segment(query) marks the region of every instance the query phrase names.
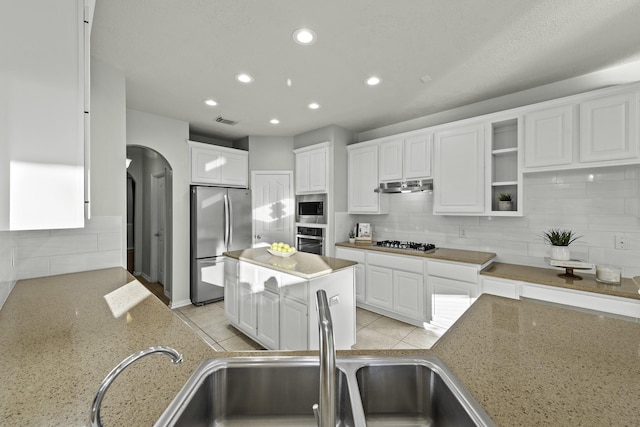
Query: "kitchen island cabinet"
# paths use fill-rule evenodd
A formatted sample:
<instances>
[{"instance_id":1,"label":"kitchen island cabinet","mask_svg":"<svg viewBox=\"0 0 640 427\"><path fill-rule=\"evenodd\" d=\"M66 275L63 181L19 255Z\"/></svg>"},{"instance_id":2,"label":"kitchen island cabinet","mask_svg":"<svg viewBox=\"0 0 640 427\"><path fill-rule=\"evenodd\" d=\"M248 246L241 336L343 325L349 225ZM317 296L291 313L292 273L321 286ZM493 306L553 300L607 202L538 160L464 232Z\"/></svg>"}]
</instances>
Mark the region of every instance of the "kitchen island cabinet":
<instances>
[{"instance_id":1,"label":"kitchen island cabinet","mask_svg":"<svg viewBox=\"0 0 640 427\"><path fill-rule=\"evenodd\" d=\"M230 323L259 344L270 350L318 350L318 322L316 312L316 292L321 289L326 291L333 319L335 344L337 349L350 349L355 343L355 283L354 262L299 252L289 257L272 256L264 247L224 253L229 259L225 264L225 276L229 278L225 283L225 310Z\"/></svg>"}]
</instances>

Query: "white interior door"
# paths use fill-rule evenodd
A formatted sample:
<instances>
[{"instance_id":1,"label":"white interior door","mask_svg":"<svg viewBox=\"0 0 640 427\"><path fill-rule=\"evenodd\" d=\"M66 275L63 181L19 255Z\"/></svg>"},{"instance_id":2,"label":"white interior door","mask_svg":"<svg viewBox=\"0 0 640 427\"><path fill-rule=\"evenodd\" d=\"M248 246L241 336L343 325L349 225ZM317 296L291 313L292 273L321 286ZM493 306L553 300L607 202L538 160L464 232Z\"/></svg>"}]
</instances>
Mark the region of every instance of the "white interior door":
<instances>
[{"instance_id":1,"label":"white interior door","mask_svg":"<svg viewBox=\"0 0 640 427\"><path fill-rule=\"evenodd\" d=\"M253 226L253 246L257 247L276 242L284 242L294 246L295 206L293 191L293 171L253 171L251 187L253 212L252 216Z\"/></svg>"},{"instance_id":2,"label":"white interior door","mask_svg":"<svg viewBox=\"0 0 640 427\"><path fill-rule=\"evenodd\" d=\"M151 266L150 277L153 282L157 282L164 285L165 279L166 253L165 249L166 209L166 186L165 171L152 175L151 186L151 204L152 208L151 215L151 257L150 255Z\"/></svg>"}]
</instances>

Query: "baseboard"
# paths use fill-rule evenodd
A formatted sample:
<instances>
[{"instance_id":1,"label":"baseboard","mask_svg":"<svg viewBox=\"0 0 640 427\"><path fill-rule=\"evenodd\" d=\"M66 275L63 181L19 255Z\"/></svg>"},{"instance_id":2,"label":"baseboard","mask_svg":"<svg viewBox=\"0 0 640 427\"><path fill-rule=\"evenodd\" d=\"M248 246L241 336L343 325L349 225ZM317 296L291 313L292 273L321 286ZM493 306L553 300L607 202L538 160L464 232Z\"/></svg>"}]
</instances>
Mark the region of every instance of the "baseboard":
<instances>
[{"instance_id":1,"label":"baseboard","mask_svg":"<svg viewBox=\"0 0 640 427\"><path fill-rule=\"evenodd\" d=\"M140 272L138 275L144 278L147 282L152 283L154 283L152 279L151 281L150 275L149 277L146 273L143 272Z\"/></svg>"},{"instance_id":2,"label":"baseboard","mask_svg":"<svg viewBox=\"0 0 640 427\"><path fill-rule=\"evenodd\" d=\"M189 305L191 304L191 300L189 299L186 300L172 301L171 302L170 308L172 309L177 308Z\"/></svg>"}]
</instances>

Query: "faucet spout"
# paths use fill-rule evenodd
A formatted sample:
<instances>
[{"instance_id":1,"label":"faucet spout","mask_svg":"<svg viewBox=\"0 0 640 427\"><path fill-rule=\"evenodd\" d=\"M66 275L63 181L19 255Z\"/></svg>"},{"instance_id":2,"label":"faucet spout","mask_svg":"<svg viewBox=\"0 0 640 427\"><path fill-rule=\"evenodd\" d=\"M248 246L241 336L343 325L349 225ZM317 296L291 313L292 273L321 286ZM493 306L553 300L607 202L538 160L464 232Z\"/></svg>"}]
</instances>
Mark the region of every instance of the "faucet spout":
<instances>
[{"instance_id":1,"label":"faucet spout","mask_svg":"<svg viewBox=\"0 0 640 427\"><path fill-rule=\"evenodd\" d=\"M317 409L316 416L319 427L335 427L335 417L336 359L332 320L329 306L325 290L320 290L316 292L319 320L319 350L320 372L320 384L319 403Z\"/></svg>"},{"instance_id":2,"label":"faucet spout","mask_svg":"<svg viewBox=\"0 0 640 427\"><path fill-rule=\"evenodd\" d=\"M112 370L105 378L102 382L93 400L91 411L91 420L90 418L91 427L102 427L100 415L100 410L102 401L107 391L111 384L120 373L131 364L137 360L148 355L156 353L165 354L171 358L174 364L180 364L184 361L182 355L172 348L163 346L155 346L131 355L125 359Z\"/></svg>"}]
</instances>

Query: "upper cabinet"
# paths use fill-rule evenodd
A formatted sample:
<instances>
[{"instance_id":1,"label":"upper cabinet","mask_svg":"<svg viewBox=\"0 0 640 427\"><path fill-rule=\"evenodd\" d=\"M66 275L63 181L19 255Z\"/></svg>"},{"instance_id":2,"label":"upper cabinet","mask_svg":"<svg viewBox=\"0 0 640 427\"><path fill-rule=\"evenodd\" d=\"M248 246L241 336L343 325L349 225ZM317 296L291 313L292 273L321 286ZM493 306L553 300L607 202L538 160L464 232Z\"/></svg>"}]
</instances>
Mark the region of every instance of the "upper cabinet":
<instances>
[{"instance_id":1,"label":"upper cabinet","mask_svg":"<svg viewBox=\"0 0 640 427\"><path fill-rule=\"evenodd\" d=\"M486 186L487 190L485 202L486 214L494 216L522 216L523 209L522 196L522 172L520 168L520 155L522 120L520 116L497 117L485 125L487 147L486 152Z\"/></svg>"},{"instance_id":2,"label":"upper cabinet","mask_svg":"<svg viewBox=\"0 0 640 427\"><path fill-rule=\"evenodd\" d=\"M628 159L634 159L638 157L638 114L637 110L638 98L637 93L624 93L615 95L596 98L580 103L580 149L579 162L593 162Z\"/></svg>"},{"instance_id":3,"label":"upper cabinet","mask_svg":"<svg viewBox=\"0 0 640 427\"><path fill-rule=\"evenodd\" d=\"M205 184L244 188L248 188L248 152L246 151L191 141L187 141L190 147L191 169L191 183L196 184Z\"/></svg>"},{"instance_id":4,"label":"upper cabinet","mask_svg":"<svg viewBox=\"0 0 640 427\"><path fill-rule=\"evenodd\" d=\"M431 171L432 133L426 132L403 137L398 137L393 139L380 142L379 151L379 182L414 180L418 179L431 178Z\"/></svg>"},{"instance_id":5,"label":"upper cabinet","mask_svg":"<svg viewBox=\"0 0 640 427\"><path fill-rule=\"evenodd\" d=\"M83 0L5 0L0 7L0 37L7 42L1 44L0 53L3 63L0 71L0 115L5 123L0 143L0 229L21 230L79 228L84 227L85 211L85 147L88 142L88 94L86 90L89 63L88 50L89 43L85 23L92 18L85 15L85 6Z\"/></svg>"},{"instance_id":6,"label":"upper cabinet","mask_svg":"<svg viewBox=\"0 0 640 427\"><path fill-rule=\"evenodd\" d=\"M559 100L546 102L545 108L525 112L524 161L524 172L547 171L640 163L638 135L638 106L639 98L638 91L625 88L611 88Z\"/></svg>"},{"instance_id":7,"label":"upper cabinet","mask_svg":"<svg viewBox=\"0 0 640 427\"><path fill-rule=\"evenodd\" d=\"M348 211L351 214L379 214L388 212L387 198L373 191L379 185L378 174L378 151L379 147L377 143L370 144L359 144L348 146L348 175L347 179Z\"/></svg>"},{"instance_id":8,"label":"upper cabinet","mask_svg":"<svg viewBox=\"0 0 640 427\"><path fill-rule=\"evenodd\" d=\"M434 213L446 213L483 214L485 210L485 181L484 124L480 124L452 127L435 133L434 152Z\"/></svg>"},{"instance_id":9,"label":"upper cabinet","mask_svg":"<svg viewBox=\"0 0 640 427\"><path fill-rule=\"evenodd\" d=\"M531 168L566 165L571 164L573 157L572 153L574 136L573 127L574 116L573 112L574 108L571 104L529 112L525 114L525 153L524 164L525 168Z\"/></svg>"},{"instance_id":10,"label":"upper cabinet","mask_svg":"<svg viewBox=\"0 0 640 427\"><path fill-rule=\"evenodd\" d=\"M329 149L330 143L322 143L294 150L295 160L295 184L296 194L310 194L327 193L329 186L330 167L329 162Z\"/></svg>"}]
</instances>

